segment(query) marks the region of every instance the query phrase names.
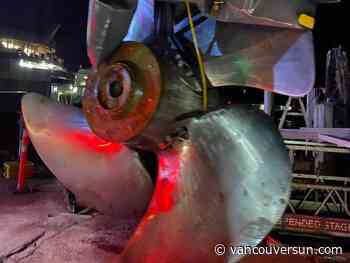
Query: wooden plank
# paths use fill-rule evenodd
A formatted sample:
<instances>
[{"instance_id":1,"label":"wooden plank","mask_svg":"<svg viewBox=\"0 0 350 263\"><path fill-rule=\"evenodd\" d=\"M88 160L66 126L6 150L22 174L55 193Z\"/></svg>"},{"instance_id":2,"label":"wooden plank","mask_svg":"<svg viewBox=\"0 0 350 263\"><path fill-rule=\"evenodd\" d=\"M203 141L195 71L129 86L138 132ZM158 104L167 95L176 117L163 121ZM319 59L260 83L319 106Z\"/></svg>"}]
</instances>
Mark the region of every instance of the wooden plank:
<instances>
[{"instance_id":1,"label":"wooden plank","mask_svg":"<svg viewBox=\"0 0 350 263\"><path fill-rule=\"evenodd\" d=\"M350 132L350 128L307 128L304 127L300 128L300 130L307 131L317 131L321 133L328 132L344 132L349 134Z\"/></svg>"},{"instance_id":2,"label":"wooden plank","mask_svg":"<svg viewBox=\"0 0 350 263\"><path fill-rule=\"evenodd\" d=\"M341 182L345 184L349 183L350 182L350 178L349 177L333 176L320 176L312 174L303 174L293 173L292 175L294 179L310 179L318 181L332 181Z\"/></svg>"},{"instance_id":3,"label":"wooden plank","mask_svg":"<svg viewBox=\"0 0 350 263\"><path fill-rule=\"evenodd\" d=\"M350 128L301 128L299 129L303 132L311 132L321 134L330 135L343 138L349 138L350 140Z\"/></svg>"},{"instance_id":4,"label":"wooden plank","mask_svg":"<svg viewBox=\"0 0 350 263\"><path fill-rule=\"evenodd\" d=\"M319 137L318 138L319 134L318 132L310 131L303 131L299 129L280 129L281 134L284 139L303 140L313 140L318 141Z\"/></svg>"},{"instance_id":5,"label":"wooden plank","mask_svg":"<svg viewBox=\"0 0 350 263\"><path fill-rule=\"evenodd\" d=\"M321 134L318 136L320 141L331 143L341 147L350 148L350 142L349 140L337 137L323 134Z\"/></svg>"},{"instance_id":6,"label":"wooden plank","mask_svg":"<svg viewBox=\"0 0 350 263\"><path fill-rule=\"evenodd\" d=\"M336 145L333 147L324 147L314 146L310 146L304 145L306 146L298 145L286 145L289 150L298 151L309 151L318 152L335 153L349 154L350 150L349 148L337 147Z\"/></svg>"},{"instance_id":7,"label":"wooden plank","mask_svg":"<svg viewBox=\"0 0 350 263\"><path fill-rule=\"evenodd\" d=\"M314 142L303 140L284 140L284 143L287 145L294 145L311 146L329 147L334 147L335 145L330 143L318 142Z\"/></svg>"},{"instance_id":8,"label":"wooden plank","mask_svg":"<svg viewBox=\"0 0 350 263\"><path fill-rule=\"evenodd\" d=\"M305 140L322 141L324 140L320 140L320 138L321 134L323 139L327 139L326 142L328 142L328 138L322 136L330 136L335 138L339 138L341 140L350 141L350 129L348 128L301 128L299 129L280 129L281 134L284 139ZM344 143L346 142L341 142Z\"/></svg>"},{"instance_id":9,"label":"wooden plank","mask_svg":"<svg viewBox=\"0 0 350 263\"><path fill-rule=\"evenodd\" d=\"M298 189L299 190L305 190L309 189L320 190L327 190L332 191L330 190L337 191L350 192L350 187L337 186L327 185L322 185L315 183L308 183L310 184L302 183L292 183L292 189L294 190Z\"/></svg>"}]
</instances>

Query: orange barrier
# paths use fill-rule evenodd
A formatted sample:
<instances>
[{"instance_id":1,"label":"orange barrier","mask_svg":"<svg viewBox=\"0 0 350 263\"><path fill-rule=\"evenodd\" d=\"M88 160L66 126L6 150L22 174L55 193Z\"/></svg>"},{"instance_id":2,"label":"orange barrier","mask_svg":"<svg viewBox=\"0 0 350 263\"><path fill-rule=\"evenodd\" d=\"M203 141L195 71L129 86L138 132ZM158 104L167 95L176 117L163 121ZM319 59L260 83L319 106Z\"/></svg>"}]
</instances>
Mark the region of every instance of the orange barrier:
<instances>
[{"instance_id":1,"label":"orange barrier","mask_svg":"<svg viewBox=\"0 0 350 263\"><path fill-rule=\"evenodd\" d=\"M28 157L28 147L30 143L30 139L28 134L25 128L23 128L23 132L21 140L19 164L18 176L17 187L17 192L23 192L25 187L26 171L26 165Z\"/></svg>"}]
</instances>

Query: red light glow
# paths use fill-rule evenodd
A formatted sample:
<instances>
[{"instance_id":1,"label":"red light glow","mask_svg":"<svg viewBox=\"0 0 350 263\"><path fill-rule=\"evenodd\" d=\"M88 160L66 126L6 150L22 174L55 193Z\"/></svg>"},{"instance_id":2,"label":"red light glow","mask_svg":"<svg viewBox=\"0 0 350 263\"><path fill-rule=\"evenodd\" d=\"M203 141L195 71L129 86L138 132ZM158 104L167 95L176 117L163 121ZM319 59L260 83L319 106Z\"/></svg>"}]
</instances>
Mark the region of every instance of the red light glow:
<instances>
[{"instance_id":1,"label":"red light glow","mask_svg":"<svg viewBox=\"0 0 350 263\"><path fill-rule=\"evenodd\" d=\"M108 142L102 139L91 133L87 133L79 131L73 131L70 133L66 133L65 136L65 140L73 142L72 143L72 145L78 145L86 148L91 151L105 153L110 153L110 154L121 151L124 146L124 145L117 143Z\"/></svg>"}]
</instances>

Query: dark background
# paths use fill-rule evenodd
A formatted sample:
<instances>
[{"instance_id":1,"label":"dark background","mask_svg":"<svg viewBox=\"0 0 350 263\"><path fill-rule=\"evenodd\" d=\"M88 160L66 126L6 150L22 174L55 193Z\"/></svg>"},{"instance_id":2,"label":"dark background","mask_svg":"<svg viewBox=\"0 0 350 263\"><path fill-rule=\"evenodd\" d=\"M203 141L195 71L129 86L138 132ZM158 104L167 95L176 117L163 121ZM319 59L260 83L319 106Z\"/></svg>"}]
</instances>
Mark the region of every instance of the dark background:
<instances>
[{"instance_id":1,"label":"dark background","mask_svg":"<svg viewBox=\"0 0 350 263\"><path fill-rule=\"evenodd\" d=\"M89 62L86 53L86 28L88 13L88 0L3 0L0 9L0 27L8 27L24 31L29 31L39 35L47 34L55 24L61 24L62 26L55 39L57 44L56 48L58 53L65 61L68 68L72 70L77 70L81 64L84 67L89 66ZM331 48L342 44L348 51L350 46L349 28L350 8L350 1L344 1L340 4L324 4L319 6L317 14L317 23L314 31L315 37L316 53L317 61L318 83L322 83L326 53Z\"/></svg>"},{"instance_id":2,"label":"dark background","mask_svg":"<svg viewBox=\"0 0 350 263\"><path fill-rule=\"evenodd\" d=\"M88 13L88 0L2 0L0 8L0 28L5 27L22 31L27 31L39 36L48 34L55 24L61 24L62 26L58 32L55 39L57 44L56 46L58 55L64 59L67 67L72 70L77 70L80 65L88 66L89 62L86 53L86 28Z\"/></svg>"},{"instance_id":3,"label":"dark background","mask_svg":"<svg viewBox=\"0 0 350 263\"><path fill-rule=\"evenodd\" d=\"M348 53L348 57L350 54L350 30L349 32L350 24L350 1L344 0L339 4L325 4L319 5L317 12L316 22L316 26L314 30L314 36L316 55L317 79L317 85L324 86L325 66L327 52L330 48L337 47L341 45L345 48Z\"/></svg>"}]
</instances>

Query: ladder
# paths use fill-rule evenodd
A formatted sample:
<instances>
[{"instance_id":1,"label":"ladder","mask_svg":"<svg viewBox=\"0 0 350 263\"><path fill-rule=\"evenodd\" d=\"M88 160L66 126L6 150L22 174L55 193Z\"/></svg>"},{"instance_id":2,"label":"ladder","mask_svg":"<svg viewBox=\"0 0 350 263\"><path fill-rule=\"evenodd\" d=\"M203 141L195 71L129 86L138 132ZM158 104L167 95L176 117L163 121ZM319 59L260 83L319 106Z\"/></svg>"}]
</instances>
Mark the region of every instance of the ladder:
<instances>
[{"instance_id":1,"label":"ladder","mask_svg":"<svg viewBox=\"0 0 350 263\"><path fill-rule=\"evenodd\" d=\"M308 119L305 106L303 101L302 98L303 97L295 97L289 96L281 117L278 128L281 129L282 129L285 123L287 116L299 116L303 117L307 128L308 127L309 127ZM297 100L299 104L301 111L302 112L292 112L291 109L291 105L293 100Z\"/></svg>"}]
</instances>

